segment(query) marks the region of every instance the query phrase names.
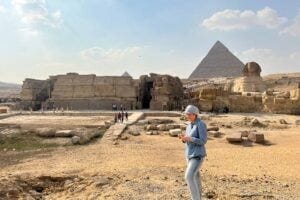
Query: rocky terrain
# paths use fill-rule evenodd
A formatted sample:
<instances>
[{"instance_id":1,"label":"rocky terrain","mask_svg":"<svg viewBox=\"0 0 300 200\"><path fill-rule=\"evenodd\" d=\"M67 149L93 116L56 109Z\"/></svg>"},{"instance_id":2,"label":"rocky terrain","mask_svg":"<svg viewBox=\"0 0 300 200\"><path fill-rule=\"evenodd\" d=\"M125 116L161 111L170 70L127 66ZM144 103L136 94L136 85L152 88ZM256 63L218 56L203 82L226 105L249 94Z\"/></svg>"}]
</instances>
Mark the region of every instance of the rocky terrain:
<instances>
[{"instance_id":1,"label":"rocky terrain","mask_svg":"<svg viewBox=\"0 0 300 200\"><path fill-rule=\"evenodd\" d=\"M183 177L186 165L184 155L184 144L167 131L168 127L183 129L185 122L184 118L174 117L162 117L150 116L127 127L117 140L111 141L104 136L84 145L70 145L40 146L26 150L19 150L6 147L5 151L0 141L0 167L0 199L190 199L189 194ZM201 114L202 118L209 127L218 127L219 134L210 131L207 146L207 156L201 170L203 190L203 196L207 199L300 199L299 175L300 167L300 162L298 158L300 153L299 144L300 134L299 117L288 115L260 114L229 114L223 115ZM236 143L230 143L225 139L228 135L241 131L255 131L264 134L265 139L263 143L252 142L243 137L241 141ZM89 125L89 117L79 120L81 125ZM110 118L103 117L99 126ZM79 121L68 121L74 125L78 125ZM7 124L8 120L14 121L14 117L5 119ZM36 121L32 115L29 121ZM53 126L53 117L49 127ZM95 124L92 118L90 123Z\"/></svg>"}]
</instances>

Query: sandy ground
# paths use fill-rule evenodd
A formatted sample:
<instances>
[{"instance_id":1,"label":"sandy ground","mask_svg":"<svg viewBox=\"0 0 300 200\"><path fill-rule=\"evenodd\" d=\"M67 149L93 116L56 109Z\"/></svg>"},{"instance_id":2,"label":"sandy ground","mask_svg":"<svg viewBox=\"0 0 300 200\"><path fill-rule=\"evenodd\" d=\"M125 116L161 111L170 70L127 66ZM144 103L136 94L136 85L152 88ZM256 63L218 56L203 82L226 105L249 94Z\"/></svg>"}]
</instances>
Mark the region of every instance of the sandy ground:
<instances>
[{"instance_id":1,"label":"sandy ground","mask_svg":"<svg viewBox=\"0 0 300 200\"><path fill-rule=\"evenodd\" d=\"M0 188L9 186L9 188L28 187L34 188L36 184L54 183L50 186L44 186L43 194L34 194L38 199L41 195L46 199L189 199L189 194L183 177L186 164L184 153L184 145L176 138L165 135L148 135L132 136L125 133L129 140L119 140L117 145L104 143L100 140L86 146L75 146L56 149L50 151L24 152L1 152L0 157L9 155L11 159L0 169ZM300 126L296 126L294 122L300 117L287 115L231 114L220 116L210 117L205 120L207 124L231 124L233 128L221 128L221 132L226 134L238 130L249 130L249 128L234 125L244 117L253 117L273 123L278 120L283 118L290 124L280 128L272 126L265 128L255 128L263 133L268 141L267 145L253 144L229 144L224 137L218 138L210 138L206 146L208 155L201 169L201 173L203 185L203 193L207 198L218 199L300 199L300 145ZM10 197L20 198L13 190Z\"/></svg>"}]
</instances>

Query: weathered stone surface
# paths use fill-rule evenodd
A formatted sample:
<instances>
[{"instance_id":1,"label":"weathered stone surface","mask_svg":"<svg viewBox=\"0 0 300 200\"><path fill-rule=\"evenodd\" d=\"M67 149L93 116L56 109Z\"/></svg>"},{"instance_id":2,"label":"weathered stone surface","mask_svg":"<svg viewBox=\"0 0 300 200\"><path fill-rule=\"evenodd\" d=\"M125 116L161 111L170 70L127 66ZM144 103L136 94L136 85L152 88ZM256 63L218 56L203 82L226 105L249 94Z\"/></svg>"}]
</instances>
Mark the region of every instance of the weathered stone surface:
<instances>
[{"instance_id":1,"label":"weathered stone surface","mask_svg":"<svg viewBox=\"0 0 300 200\"><path fill-rule=\"evenodd\" d=\"M151 125L147 125L145 128L146 131L157 130L158 130L157 126L153 124L149 124Z\"/></svg>"},{"instance_id":2,"label":"weathered stone surface","mask_svg":"<svg viewBox=\"0 0 300 200\"><path fill-rule=\"evenodd\" d=\"M242 140L242 133L240 132L236 132L231 134L227 136L226 135L226 140L229 142L241 142Z\"/></svg>"},{"instance_id":3,"label":"weathered stone surface","mask_svg":"<svg viewBox=\"0 0 300 200\"><path fill-rule=\"evenodd\" d=\"M261 68L257 63L253 62L250 62L246 64L243 70L243 77L239 78L235 80L233 88L233 92L263 92L266 90L266 86L264 84L262 79L260 75L261 69Z\"/></svg>"},{"instance_id":4,"label":"weathered stone surface","mask_svg":"<svg viewBox=\"0 0 300 200\"><path fill-rule=\"evenodd\" d=\"M248 139L253 142L258 143L264 143L264 134L256 132L250 132L248 136Z\"/></svg>"},{"instance_id":5,"label":"weathered stone surface","mask_svg":"<svg viewBox=\"0 0 300 200\"><path fill-rule=\"evenodd\" d=\"M178 124L167 124L166 126L166 130L174 129L178 129L182 127Z\"/></svg>"},{"instance_id":6,"label":"weathered stone surface","mask_svg":"<svg viewBox=\"0 0 300 200\"><path fill-rule=\"evenodd\" d=\"M166 129L166 124L159 124L158 126L157 124L157 129L160 131L165 131Z\"/></svg>"},{"instance_id":7,"label":"weathered stone surface","mask_svg":"<svg viewBox=\"0 0 300 200\"><path fill-rule=\"evenodd\" d=\"M132 130L131 130L127 133L134 136L139 136L140 134L140 132Z\"/></svg>"},{"instance_id":8,"label":"weathered stone surface","mask_svg":"<svg viewBox=\"0 0 300 200\"><path fill-rule=\"evenodd\" d=\"M74 136L75 132L72 130L60 130L55 132L55 137L69 137Z\"/></svg>"},{"instance_id":9,"label":"weathered stone surface","mask_svg":"<svg viewBox=\"0 0 300 200\"><path fill-rule=\"evenodd\" d=\"M289 124L285 121L287 120L281 119L279 121L280 124Z\"/></svg>"},{"instance_id":10,"label":"weathered stone surface","mask_svg":"<svg viewBox=\"0 0 300 200\"><path fill-rule=\"evenodd\" d=\"M148 122L150 124L167 124L175 122L174 121L170 119L149 119Z\"/></svg>"},{"instance_id":11,"label":"weathered stone surface","mask_svg":"<svg viewBox=\"0 0 300 200\"><path fill-rule=\"evenodd\" d=\"M146 131L146 135L152 135L153 133L153 131Z\"/></svg>"},{"instance_id":12,"label":"weathered stone surface","mask_svg":"<svg viewBox=\"0 0 300 200\"><path fill-rule=\"evenodd\" d=\"M258 120L259 119L253 118L255 119L251 120L250 124L253 126L255 126L260 127L265 125Z\"/></svg>"},{"instance_id":13,"label":"weathered stone surface","mask_svg":"<svg viewBox=\"0 0 300 200\"><path fill-rule=\"evenodd\" d=\"M296 125L300 125L300 120L296 120L295 123Z\"/></svg>"},{"instance_id":14,"label":"weathered stone surface","mask_svg":"<svg viewBox=\"0 0 300 200\"><path fill-rule=\"evenodd\" d=\"M80 140L80 137L78 136L73 136L71 139L72 144L79 144Z\"/></svg>"},{"instance_id":15,"label":"weathered stone surface","mask_svg":"<svg viewBox=\"0 0 300 200\"><path fill-rule=\"evenodd\" d=\"M41 137L54 137L56 132L56 130L52 128L39 128L35 130L37 135Z\"/></svg>"},{"instance_id":16,"label":"weathered stone surface","mask_svg":"<svg viewBox=\"0 0 300 200\"><path fill-rule=\"evenodd\" d=\"M181 129L172 129L170 130L169 131L169 135L173 137L176 137L183 132L182 131Z\"/></svg>"},{"instance_id":17,"label":"weathered stone surface","mask_svg":"<svg viewBox=\"0 0 300 200\"><path fill-rule=\"evenodd\" d=\"M216 138L221 136L221 132L217 131L215 131L211 130L213 131L208 131L208 135L215 137L216 137Z\"/></svg>"},{"instance_id":18,"label":"weathered stone surface","mask_svg":"<svg viewBox=\"0 0 300 200\"><path fill-rule=\"evenodd\" d=\"M207 131L219 131L219 127L215 127L217 126L213 127L209 127L208 126Z\"/></svg>"},{"instance_id":19,"label":"weathered stone surface","mask_svg":"<svg viewBox=\"0 0 300 200\"><path fill-rule=\"evenodd\" d=\"M218 77L233 77L240 76L242 73L243 65L245 65L220 42L218 40L210 50L207 55L192 73L189 77L189 79L205 78L205 79L209 78Z\"/></svg>"},{"instance_id":20,"label":"weathered stone surface","mask_svg":"<svg viewBox=\"0 0 300 200\"><path fill-rule=\"evenodd\" d=\"M181 109L181 106L183 98L183 87L181 82L179 78L177 77L173 77L169 75L150 74L151 78L153 81L153 86L151 94L152 98L150 104L150 109L153 110L168 110Z\"/></svg>"}]
</instances>

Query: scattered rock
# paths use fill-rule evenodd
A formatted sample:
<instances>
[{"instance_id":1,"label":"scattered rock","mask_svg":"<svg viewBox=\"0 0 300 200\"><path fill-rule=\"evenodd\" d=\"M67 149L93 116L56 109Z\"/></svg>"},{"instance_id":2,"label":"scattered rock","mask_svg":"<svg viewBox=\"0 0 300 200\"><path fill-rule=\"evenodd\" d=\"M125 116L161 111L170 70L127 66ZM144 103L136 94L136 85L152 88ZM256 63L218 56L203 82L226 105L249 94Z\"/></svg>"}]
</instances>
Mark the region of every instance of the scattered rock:
<instances>
[{"instance_id":1,"label":"scattered rock","mask_svg":"<svg viewBox=\"0 0 300 200\"><path fill-rule=\"evenodd\" d=\"M96 128L99 130L106 130L107 128L107 126L105 125L100 125Z\"/></svg>"},{"instance_id":2,"label":"scattered rock","mask_svg":"<svg viewBox=\"0 0 300 200\"><path fill-rule=\"evenodd\" d=\"M300 125L300 120L296 120L295 123L296 125Z\"/></svg>"},{"instance_id":3,"label":"scattered rock","mask_svg":"<svg viewBox=\"0 0 300 200\"><path fill-rule=\"evenodd\" d=\"M174 121L170 119L149 119L148 122L150 124L165 124L174 123Z\"/></svg>"},{"instance_id":4,"label":"scattered rock","mask_svg":"<svg viewBox=\"0 0 300 200\"><path fill-rule=\"evenodd\" d=\"M140 131L139 133L136 129L136 131L128 131L128 134L135 136L139 136L140 135Z\"/></svg>"},{"instance_id":5,"label":"scattered rock","mask_svg":"<svg viewBox=\"0 0 300 200\"><path fill-rule=\"evenodd\" d=\"M186 130L187 126L186 124L180 124L180 129L182 130Z\"/></svg>"},{"instance_id":6,"label":"scattered rock","mask_svg":"<svg viewBox=\"0 0 300 200\"><path fill-rule=\"evenodd\" d=\"M140 125L144 125L148 124L148 120L140 120L135 124Z\"/></svg>"},{"instance_id":7,"label":"scattered rock","mask_svg":"<svg viewBox=\"0 0 300 200\"><path fill-rule=\"evenodd\" d=\"M178 124L167 124L166 129L166 130L175 129L179 129L180 127L180 125Z\"/></svg>"},{"instance_id":8,"label":"scattered rock","mask_svg":"<svg viewBox=\"0 0 300 200\"><path fill-rule=\"evenodd\" d=\"M152 133L152 135L159 135L159 132L156 130L155 129Z\"/></svg>"},{"instance_id":9,"label":"scattered rock","mask_svg":"<svg viewBox=\"0 0 300 200\"><path fill-rule=\"evenodd\" d=\"M217 196L216 192L212 191L209 191L205 193L205 196L209 199L215 199Z\"/></svg>"},{"instance_id":10,"label":"scattered rock","mask_svg":"<svg viewBox=\"0 0 300 200\"><path fill-rule=\"evenodd\" d=\"M263 124L259 121L259 120L255 118L256 119L251 120L250 125L253 126L261 127L265 125Z\"/></svg>"},{"instance_id":11,"label":"scattered rock","mask_svg":"<svg viewBox=\"0 0 300 200\"><path fill-rule=\"evenodd\" d=\"M280 124L289 124L285 121L287 120L281 119L279 121Z\"/></svg>"},{"instance_id":12,"label":"scattered rock","mask_svg":"<svg viewBox=\"0 0 300 200\"><path fill-rule=\"evenodd\" d=\"M166 129L166 124L159 124L158 126L157 124L157 129L160 131L165 131Z\"/></svg>"},{"instance_id":13,"label":"scattered rock","mask_svg":"<svg viewBox=\"0 0 300 200\"><path fill-rule=\"evenodd\" d=\"M76 136L73 136L71 139L72 144L79 144L80 140L80 137Z\"/></svg>"},{"instance_id":14,"label":"scattered rock","mask_svg":"<svg viewBox=\"0 0 300 200\"><path fill-rule=\"evenodd\" d=\"M255 132L250 132L248 136L248 140L249 140L256 143L264 143L264 134Z\"/></svg>"},{"instance_id":15,"label":"scattered rock","mask_svg":"<svg viewBox=\"0 0 300 200\"><path fill-rule=\"evenodd\" d=\"M147 130L146 135L152 135L154 133L152 131L148 131Z\"/></svg>"},{"instance_id":16,"label":"scattered rock","mask_svg":"<svg viewBox=\"0 0 300 200\"><path fill-rule=\"evenodd\" d=\"M240 132L236 132L234 133L233 133L227 136L226 139L228 142L241 142L242 140L242 133Z\"/></svg>"},{"instance_id":17,"label":"scattered rock","mask_svg":"<svg viewBox=\"0 0 300 200\"><path fill-rule=\"evenodd\" d=\"M149 126L148 124L145 128L146 131L157 130L157 127L155 125L151 124Z\"/></svg>"},{"instance_id":18,"label":"scattered rock","mask_svg":"<svg viewBox=\"0 0 300 200\"><path fill-rule=\"evenodd\" d=\"M52 128L37 128L35 131L38 136L43 137L54 137L56 132L56 130Z\"/></svg>"},{"instance_id":19,"label":"scattered rock","mask_svg":"<svg viewBox=\"0 0 300 200\"><path fill-rule=\"evenodd\" d=\"M109 183L109 179L105 177L99 177L98 180L95 181L95 186L97 187L101 187L105 185L108 185Z\"/></svg>"},{"instance_id":20,"label":"scattered rock","mask_svg":"<svg viewBox=\"0 0 300 200\"><path fill-rule=\"evenodd\" d=\"M209 127L208 126L207 131L219 131L219 127L215 126L213 127Z\"/></svg>"},{"instance_id":21,"label":"scattered rock","mask_svg":"<svg viewBox=\"0 0 300 200\"><path fill-rule=\"evenodd\" d=\"M124 135L122 135L120 139L123 140L128 140L128 136Z\"/></svg>"},{"instance_id":22,"label":"scattered rock","mask_svg":"<svg viewBox=\"0 0 300 200\"><path fill-rule=\"evenodd\" d=\"M215 137L216 137L216 138L221 136L221 132L217 131L208 131L208 135Z\"/></svg>"},{"instance_id":23,"label":"scattered rock","mask_svg":"<svg viewBox=\"0 0 300 200\"><path fill-rule=\"evenodd\" d=\"M169 135L173 137L176 137L183 132L182 131L181 129L172 129L170 130L169 131Z\"/></svg>"},{"instance_id":24,"label":"scattered rock","mask_svg":"<svg viewBox=\"0 0 300 200\"><path fill-rule=\"evenodd\" d=\"M72 130L58 130L60 131L56 131L54 136L57 137L70 137L74 136L75 132Z\"/></svg>"},{"instance_id":25,"label":"scattered rock","mask_svg":"<svg viewBox=\"0 0 300 200\"><path fill-rule=\"evenodd\" d=\"M180 118L181 121L185 121L186 119L186 118L183 114Z\"/></svg>"},{"instance_id":26,"label":"scattered rock","mask_svg":"<svg viewBox=\"0 0 300 200\"><path fill-rule=\"evenodd\" d=\"M248 137L249 133L249 131L239 131L241 132L241 136L244 137Z\"/></svg>"},{"instance_id":27,"label":"scattered rock","mask_svg":"<svg viewBox=\"0 0 300 200\"><path fill-rule=\"evenodd\" d=\"M114 124L114 121L109 120L104 122L105 126L107 129L112 125Z\"/></svg>"}]
</instances>

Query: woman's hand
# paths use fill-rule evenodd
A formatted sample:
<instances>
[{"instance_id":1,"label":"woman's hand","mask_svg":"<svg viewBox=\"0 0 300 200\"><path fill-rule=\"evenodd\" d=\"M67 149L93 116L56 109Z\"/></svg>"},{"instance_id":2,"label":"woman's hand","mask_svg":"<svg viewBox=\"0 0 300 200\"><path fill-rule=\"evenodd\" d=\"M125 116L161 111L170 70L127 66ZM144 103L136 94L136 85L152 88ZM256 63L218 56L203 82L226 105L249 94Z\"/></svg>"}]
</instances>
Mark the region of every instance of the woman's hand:
<instances>
[{"instance_id":1,"label":"woman's hand","mask_svg":"<svg viewBox=\"0 0 300 200\"><path fill-rule=\"evenodd\" d=\"M191 142L192 141L192 137L184 135L181 137L181 140L184 142Z\"/></svg>"}]
</instances>

